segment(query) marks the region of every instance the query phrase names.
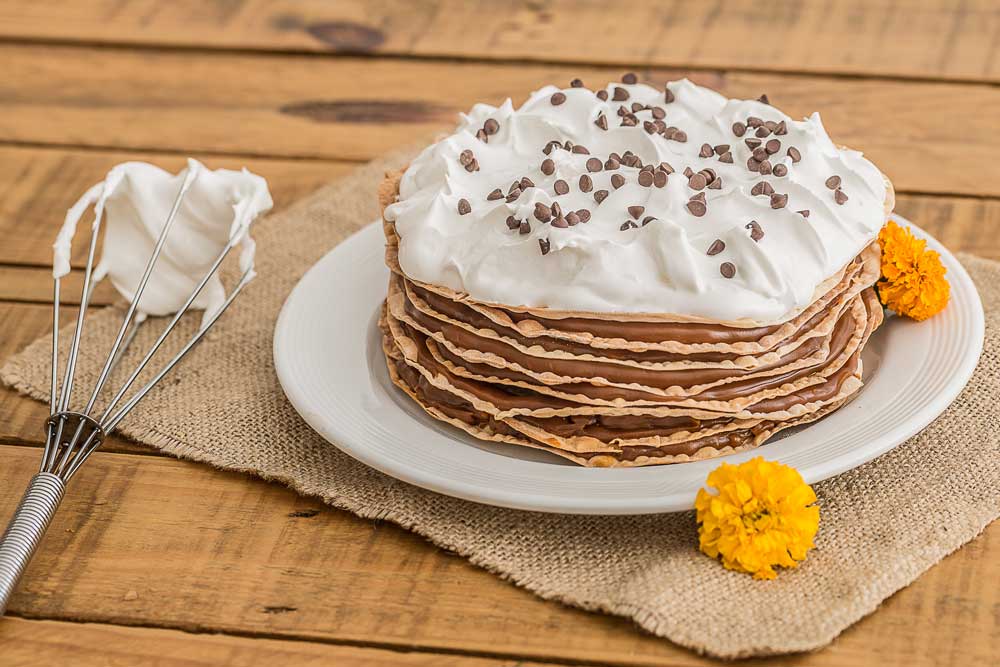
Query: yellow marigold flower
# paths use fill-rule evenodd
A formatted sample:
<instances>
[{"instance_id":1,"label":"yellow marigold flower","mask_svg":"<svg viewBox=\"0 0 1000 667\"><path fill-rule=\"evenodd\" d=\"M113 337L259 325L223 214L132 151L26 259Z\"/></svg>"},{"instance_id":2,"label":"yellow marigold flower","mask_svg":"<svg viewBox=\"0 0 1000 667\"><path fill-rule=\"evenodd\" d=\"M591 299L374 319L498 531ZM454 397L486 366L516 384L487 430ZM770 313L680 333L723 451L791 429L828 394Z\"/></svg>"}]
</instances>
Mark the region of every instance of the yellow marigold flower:
<instances>
[{"instance_id":1,"label":"yellow marigold flower","mask_svg":"<svg viewBox=\"0 0 1000 667\"><path fill-rule=\"evenodd\" d=\"M927 319L944 309L950 297L950 286L944 276L946 271L936 251L926 249L926 241L913 236L912 232L890 220L882 229L878 238L882 253L882 277L876 285L881 302L895 312L919 321Z\"/></svg>"},{"instance_id":2,"label":"yellow marigold flower","mask_svg":"<svg viewBox=\"0 0 1000 667\"><path fill-rule=\"evenodd\" d=\"M706 484L718 491L713 494L703 488L699 490L696 501L697 519L699 526L699 547L708 557L719 558L727 569L753 574L755 579L772 579L776 577L774 566L795 568L814 545L813 540L818 530L819 512L814 491L794 468L757 457L739 465L723 463L708 475Z\"/></svg>"}]
</instances>

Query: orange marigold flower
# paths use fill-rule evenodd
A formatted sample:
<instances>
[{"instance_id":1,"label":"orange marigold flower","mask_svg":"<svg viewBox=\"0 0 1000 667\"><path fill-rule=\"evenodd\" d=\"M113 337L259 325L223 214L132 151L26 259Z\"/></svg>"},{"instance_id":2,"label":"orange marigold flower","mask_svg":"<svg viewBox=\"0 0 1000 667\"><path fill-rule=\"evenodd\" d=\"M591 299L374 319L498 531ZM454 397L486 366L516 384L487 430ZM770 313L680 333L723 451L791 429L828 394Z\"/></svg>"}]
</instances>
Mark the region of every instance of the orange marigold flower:
<instances>
[{"instance_id":1,"label":"orange marigold flower","mask_svg":"<svg viewBox=\"0 0 1000 667\"><path fill-rule=\"evenodd\" d=\"M700 488L696 500L696 516L699 527L699 548L708 556L719 559L727 569L751 574L757 579L772 579L776 577L775 566L794 568L814 546L813 540L817 532L820 513L814 491L793 467L757 457L739 465L723 463L708 475L706 483L715 493Z\"/></svg>"},{"instance_id":2,"label":"orange marigold flower","mask_svg":"<svg viewBox=\"0 0 1000 667\"><path fill-rule=\"evenodd\" d=\"M950 297L950 286L945 277L946 269L941 263L939 254L935 251L926 249L926 241L913 236L909 228L901 227L890 219L882 229L878 238L882 253L881 268L882 276L876 286L881 302L896 313L921 322L944 309Z\"/></svg>"}]
</instances>

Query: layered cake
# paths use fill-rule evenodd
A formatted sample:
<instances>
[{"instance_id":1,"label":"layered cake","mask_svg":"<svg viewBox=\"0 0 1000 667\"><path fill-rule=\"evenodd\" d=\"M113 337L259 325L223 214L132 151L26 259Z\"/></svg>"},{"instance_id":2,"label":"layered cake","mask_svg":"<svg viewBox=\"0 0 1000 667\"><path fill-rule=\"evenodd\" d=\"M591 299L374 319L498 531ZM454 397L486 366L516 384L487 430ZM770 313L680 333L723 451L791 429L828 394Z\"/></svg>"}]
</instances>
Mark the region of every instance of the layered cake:
<instances>
[{"instance_id":1,"label":"layered cake","mask_svg":"<svg viewBox=\"0 0 1000 667\"><path fill-rule=\"evenodd\" d=\"M766 100L734 100L684 80L653 88L628 76L595 92L576 80L566 89L549 86L534 93L521 107L476 105L453 133L424 150L402 173L388 174L380 190L391 279L381 319L385 355L393 382L430 415L481 439L541 449L586 466L639 466L696 460L756 447L783 429L817 420L844 405L862 387L862 350L883 316L872 287L880 275L877 235L893 206L892 186L870 160L831 141L817 115L796 122Z\"/></svg>"}]
</instances>

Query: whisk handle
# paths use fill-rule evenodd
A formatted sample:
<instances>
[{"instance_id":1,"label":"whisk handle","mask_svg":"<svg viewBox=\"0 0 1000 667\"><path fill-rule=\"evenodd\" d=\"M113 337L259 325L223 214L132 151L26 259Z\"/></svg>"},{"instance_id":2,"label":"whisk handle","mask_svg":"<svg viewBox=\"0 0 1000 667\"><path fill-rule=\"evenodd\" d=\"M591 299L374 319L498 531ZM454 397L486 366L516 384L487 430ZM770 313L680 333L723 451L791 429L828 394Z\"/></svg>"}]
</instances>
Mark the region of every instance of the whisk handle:
<instances>
[{"instance_id":1,"label":"whisk handle","mask_svg":"<svg viewBox=\"0 0 1000 667\"><path fill-rule=\"evenodd\" d=\"M4 613L8 603L21 576L31 559L63 497L65 486L61 478L49 473L43 472L35 475L29 484L0 542L0 616Z\"/></svg>"}]
</instances>

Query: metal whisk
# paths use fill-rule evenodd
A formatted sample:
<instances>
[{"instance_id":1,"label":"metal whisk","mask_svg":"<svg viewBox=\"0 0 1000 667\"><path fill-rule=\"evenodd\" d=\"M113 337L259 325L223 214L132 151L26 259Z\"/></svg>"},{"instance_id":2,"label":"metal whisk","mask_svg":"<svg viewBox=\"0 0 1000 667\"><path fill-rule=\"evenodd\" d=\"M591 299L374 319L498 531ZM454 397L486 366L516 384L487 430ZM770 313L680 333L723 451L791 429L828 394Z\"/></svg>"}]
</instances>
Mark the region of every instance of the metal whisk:
<instances>
[{"instance_id":1,"label":"metal whisk","mask_svg":"<svg viewBox=\"0 0 1000 667\"><path fill-rule=\"evenodd\" d=\"M162 344L240 240L231 237L210 268L134 370L102 411L95 410L95 405L112 371L133 339L142 320L136 317L137 307L186 194L198 176L199 170L189 169L169 212L105 363L85 407L78 411L70 410L78 354L87 310L91 295L94 262L101 217L96 218L90 243L79 312L61 384L58 377L59 346L60 278L54 278L50 413L46 426L46 440L39 471L31 480L0 542L0 616L4 612L20 577L28 564L63 497L66 485L86 460L114 430L121 421L178 362L197 344L254 276L252 268L246 268L240 280L220 307L209 317L176 355L147 382L126 400L125 396Z\"/></svg>"}]
</instances>

